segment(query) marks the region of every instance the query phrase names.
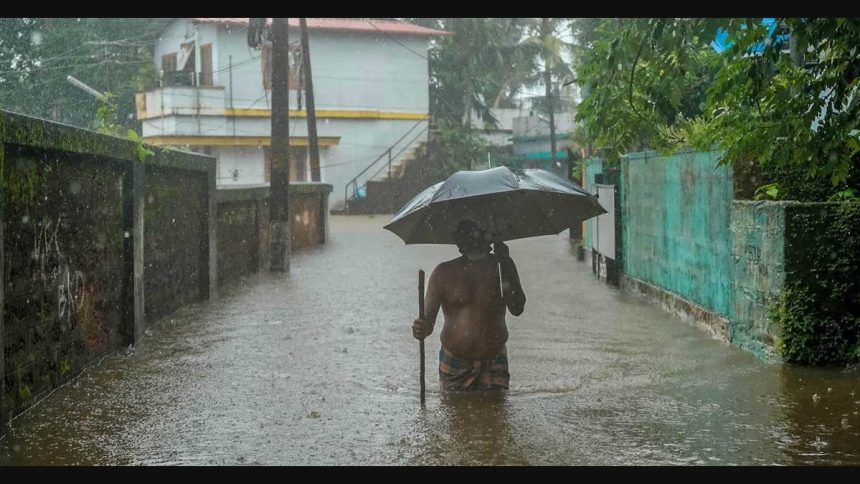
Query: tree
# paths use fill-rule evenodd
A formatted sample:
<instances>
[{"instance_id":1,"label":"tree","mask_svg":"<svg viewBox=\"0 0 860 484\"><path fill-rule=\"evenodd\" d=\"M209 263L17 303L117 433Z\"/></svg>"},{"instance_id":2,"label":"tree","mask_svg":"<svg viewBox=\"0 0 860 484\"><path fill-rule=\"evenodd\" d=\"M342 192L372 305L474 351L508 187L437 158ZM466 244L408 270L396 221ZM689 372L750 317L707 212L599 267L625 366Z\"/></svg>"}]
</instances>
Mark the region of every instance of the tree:
<instances>
[{"instance_id":1,"label":"tree","mask_svg":"<svg viewBox=\"0 0 860 484\"><path fill-rule=\"evenodd\" d=\"M681 143L679 128L687 126L687 122L702 115L704 108L705 92L713 76L715 53L709 45L719 23L710 19L602 19L595 24L579 24L577 32L587 34L590 38L580 40L576 49L575 68L579 85L591 87L578 108L577 119L586 127L589 137L610 161L627 152L648 148L664 148Z\"/></svg>"},{"instance_id":2,"label":"tree","mask_svg":"<svg viewBox=\"0 0 860 484\"><path fill-rule=\"evenodd\" d=\"M562 21L559 19L541 18L533 28L535 35L524 40L524 45L530 45L536 47L536 54L540 59L543 66L542 73L542 78L545 89L545 106L549 116L551 155L553 166L557 161L556 150L555 113L557 109L553 96L553 78L562 79L572 77L572 72L563 57L563 52L571 47L563 41L556 35L556 31Z\"/></svg>"},{"instance_id":3,"label":"tree","mask_svg":"<svg viewBox=\"0 0 860 484\"><path fill-rule=\"evenodd\" d=\"M447 31L454 35L433 39L429 52L430 90L430 110L452 159L451 170L468 168L470 162L486 153L487 148L474 128L477 120L494 127L497 123L491 111L492 107L511 107L521 88L531 75L535 64L533 56L523 49L520 42L528 26L527 19L493 18L419 18L409 20L417 24ZM473 113L477 113L478 120L473 119Z\"/></svg>"},{"instance_id":4,"label":"tree","mask_svg":"<svg viewBox=\"0 0 860 484\"><path fill-rule=\"evenodd\" d=\"M611 159L629 150L643 148L672 149L684 145L724 149L723 163L757 162L764 184L762 192L772 197L806 200L853 198L860 190L860 144L858 88L860 84L860 22L856 19L742 19L681 19L601 20L595 29L592 47L576 66L580 82L593 88L580 107L578 118L587 127L591 137ZM731 46L719 54L709 47L718 31L724 32Z\"/></svg>"},{"instance_id":5,"label":"tree","mask_svg":"<svg viewBox=\"0 0 860 484\"><path fill-rule=\"evenodd\" d=\"M7 64L0 53L0 85L0 108L7 109L87 128L93 125L99 101L69 84L65 78L70 74L103 92L109 91L116 94L118 122L128 127L136 126L134 93L155 86L156 74L152 51L154 41L161 30L171 19L112 18L106 19L62 18L41 18L37 19L0 19L0 52L9 52L6 47L14 48L19 60Z\"/></svg>"},{"instance_id":6,"label":"tree","mask_svg":"<svg viewBox=\"0 0 860 484\"><path fill-rule=\"evenodd\" d=\"M771 30L758 19L736 19L727 23L726 29L734 43L721 57L722 64L708 92L708 100L699 145L716 144L725 149L727 160L755 160L770 170L773 183L792 189L775 191L794 198L822 198L827 194L845 198L860 192L860 145L858 88L860 81L860 19L817 18L813 19L775 19L779 28ZM791 57L786 34L790 35L797 47Z\"/></svg>"}]
</instances>

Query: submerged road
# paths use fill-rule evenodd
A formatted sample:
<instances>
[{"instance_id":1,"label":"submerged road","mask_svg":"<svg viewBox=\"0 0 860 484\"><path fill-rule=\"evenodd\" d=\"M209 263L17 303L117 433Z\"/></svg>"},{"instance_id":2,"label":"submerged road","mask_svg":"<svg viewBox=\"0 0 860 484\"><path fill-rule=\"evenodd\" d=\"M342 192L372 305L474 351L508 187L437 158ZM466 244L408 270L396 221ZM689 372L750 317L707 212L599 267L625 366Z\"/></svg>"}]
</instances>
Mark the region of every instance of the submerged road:
<instances>
[{"instance_id":1,"label":"submerged road","mask_svg":"<svg viewBox=\"0 0 860 484\"><path fill-rule=\"evenodd\" d=\"M12 422L9 435L0 442L0 465L91 464L102 465L341 464L532 464L588 465L649 464L860 464L860 372L837 369L813 369L763 363L747 352L723 344L657 308L596 281L587 264L576 261L565 235L510 242L528 300L523 316L508 316L511 392L500 398L439 395L437 377L440 321L427 342L427 408L420 409L418 390L418 345L409 328L417 312L417 269L431 272L437 263L459 255L453 246L407 246L382 228L388 217L332 217L330 244L294 253L289 276L261 273L222 289L219 301L191 304L152 326L137 349L113 354Z\"/></svg>"}]
</instances>

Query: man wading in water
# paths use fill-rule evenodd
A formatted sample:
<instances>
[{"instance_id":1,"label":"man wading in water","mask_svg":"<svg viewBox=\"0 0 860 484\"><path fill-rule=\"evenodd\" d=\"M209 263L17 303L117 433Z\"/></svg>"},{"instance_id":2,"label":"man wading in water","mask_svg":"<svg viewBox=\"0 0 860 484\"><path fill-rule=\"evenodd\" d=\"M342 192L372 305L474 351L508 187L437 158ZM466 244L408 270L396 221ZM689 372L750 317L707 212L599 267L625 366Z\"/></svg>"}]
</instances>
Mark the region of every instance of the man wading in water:
<instances>
[{"instance_id":1,"label":"man wading in water","mask_svg":"<svg viewBox=\"0 0 860 484\"><path fill-rule=\"evenodd\" d=\"M491 255L489 235L471 221L461 221L453 235L462 257L439 264L431 274L427 288L425 320L415 319L413 326L413 336L422 340L432 333L440 306L446 319L442 330L439 369L442 390L482 390L505 389L509 388L509 377L506 344L508 333L505 320L506 308L515 316L522 314L526 299L521 286L515 264L509 255L508 247L502 242L494 242Z\"/></svg>"}]
</instances>

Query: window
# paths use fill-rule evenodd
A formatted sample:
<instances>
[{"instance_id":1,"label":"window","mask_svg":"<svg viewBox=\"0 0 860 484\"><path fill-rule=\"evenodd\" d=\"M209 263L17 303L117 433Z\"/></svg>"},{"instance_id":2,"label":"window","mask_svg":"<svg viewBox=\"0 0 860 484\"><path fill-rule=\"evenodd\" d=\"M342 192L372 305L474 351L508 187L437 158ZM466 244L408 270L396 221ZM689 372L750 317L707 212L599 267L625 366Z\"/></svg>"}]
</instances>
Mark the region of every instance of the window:
<instances>
[{"instance_id":1,"label":"window","mask_svg":"<svg viewBox=\"0 0 860 484\"><path fill-rule=\"evenodd\" d=\"M290 180L300 182L307 181L307 161L308 151L306 147L290 147Z\"/></svg>"},{"instance_id":2,"label":"window","mask_svg":"<svg viewBox=\"0 0 860 484\"><path fill-rule=\"evenodd\" d=\"M308 181L308 172L307 168L308 162L308 152L307 147L301 147L291 146L289 152L289 177L291 182L297 182ZM272 162L270 145L264 148L264 178L266 182L271 182L271 170Z\"/></svg>"},{"instance_id":3,"label":"window","mask_svg":"<svg viewBox=\"0 0 860 484\"><path fill-rule=\"evenodd\" d=\"M201 80L200 85L205 86L213 86L213 77L212 54L212 43L206 44L200 46L201 60Z\"/></svg>"},{"instance_id":4,"label":"window","mask_svg":"<svg viewBox=\"0 0 860 484\"><path fill-rule=\"evenodd\" d=\"M165 73L172 72L176 72L177 62L177 53L167 54L162 56L162 71Z\"/></svg>"},{"instance_id":5,"label":"window","mask_svg":"<svg viewBox=\"0 0 860 484\"><path fill-rule=\"evenodd\" d=\"M289 90L299 90L301 86L301 49L299 43L292 43L289 49ZM271 43L267 43L263 45L261 55L261 63L264 90L272 90L271 80L272 82L272 54Z\"/></svg>"},{"instance_id":6,"label":"window","mask_svg":"<svg viewBox=\"0 0 860 484\"><path fill-rule=\"evenodd\" d=\"M181 44L180 54L177 68L182 71L195 73L196 64L195 63L195 46L194 42L190 42Z\"/></svg>"}]
</instances>

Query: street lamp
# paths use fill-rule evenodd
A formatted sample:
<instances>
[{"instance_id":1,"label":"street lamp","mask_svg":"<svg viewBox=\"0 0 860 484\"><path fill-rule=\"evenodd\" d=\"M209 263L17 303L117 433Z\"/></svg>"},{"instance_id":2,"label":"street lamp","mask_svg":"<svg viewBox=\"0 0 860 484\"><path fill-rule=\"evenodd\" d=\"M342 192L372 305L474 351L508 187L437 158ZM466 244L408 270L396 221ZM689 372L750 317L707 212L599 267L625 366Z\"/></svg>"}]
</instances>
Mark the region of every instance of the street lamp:
<instances>
[{"instance_id":1,"label":"street lamp","mask_svg":"<svg viewBox=\"0 0 860 484\"><path fill-rule=\"evenodd\" d=\"M67 76L67 81L86 92L92 95L100 100L106 100L106 96L102 93L89 86L81 81L70 75Z\"/></svg>"}]
</instances>

